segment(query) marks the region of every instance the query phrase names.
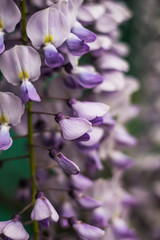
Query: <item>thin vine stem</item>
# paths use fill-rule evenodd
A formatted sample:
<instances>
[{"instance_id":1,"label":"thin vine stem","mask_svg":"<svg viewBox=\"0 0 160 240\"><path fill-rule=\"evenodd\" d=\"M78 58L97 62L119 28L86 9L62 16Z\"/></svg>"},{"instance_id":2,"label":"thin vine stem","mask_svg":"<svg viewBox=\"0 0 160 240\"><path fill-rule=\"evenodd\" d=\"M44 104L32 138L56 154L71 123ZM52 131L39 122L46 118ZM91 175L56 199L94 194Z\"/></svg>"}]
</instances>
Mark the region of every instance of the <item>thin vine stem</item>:
<instances>
[{"instance_id":1,"label":"thin vine stem","mask_svg":"<svg viewBox=\"0 0 160 240\"><path fill-rule=\"evenodd\" d=\"M36 184L35 181L35 168L36 170L35 165L34 155L33 138L33 133L32 116L32 104L30 100L28 103L28 126L29 142L29 147L30 163L31 180L32 184L32 203L35 204L35 197L37 190ZM34 232L34 236L35 240L38 240L39 236L38 238L38 232L39 232L38 228L38 224L35 220L33 223Z\"/></svg>"},{"instance_id":2,"label":"thin vine stem","mask_svg":"<svg viewBox=\"0 0 160 240\"><path fill-rule=\"evenodd\" d=\"M57 114L45 112L32 111L31 114L42 114L47 115L56 116Z\"/></svg>"},{"instance_id":3,"label":"thin vine stem","mask_svg":"<svg viewBox=\"0 0 160 240\"><path fill-rule=\"evenodd\" d=\"M35 179L35 164L34 157L33 140L33 134L32 117L32 113L31 115L32 107L32 103L29 101L27 105L28 111L28 131L29 149L30 169L31 174L32 190L32 202L33 206L35 204L36 186L34 179ZM27 11L26 6L26 0L24 0L19 4L21 5L21 9L22 19L21 26L22 40L24 45L27 45L27 41L26 26L26 15ZM35 220L33 223L34 237L34 239L37 240L39 239L39 235L38 224Z\"/></svg>"},{"instance_id":4,"label":"thin vine stem","mask_svg":"<svg viewBox=\"0 0 160 240\"><path fill-rule=\"evenodd\" d=\"M22 155L24 156L19 156L7 158L0 159L0 163L3 162L15 160L19 160L27 158L29 158L29 155Z\"/></svg>"}]
</instances>

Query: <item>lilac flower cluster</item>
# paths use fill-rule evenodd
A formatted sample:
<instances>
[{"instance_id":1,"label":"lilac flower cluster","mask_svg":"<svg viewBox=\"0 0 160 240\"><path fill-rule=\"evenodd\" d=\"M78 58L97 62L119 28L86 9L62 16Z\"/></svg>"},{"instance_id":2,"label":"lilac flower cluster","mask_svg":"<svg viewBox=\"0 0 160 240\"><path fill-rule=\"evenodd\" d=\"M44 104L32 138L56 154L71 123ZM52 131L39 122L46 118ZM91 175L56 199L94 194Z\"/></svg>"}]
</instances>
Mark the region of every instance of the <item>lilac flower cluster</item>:
<instances>
[{"instance_id":1,"label":"lilac flower cluster","mask_svg":"<svg viewBox=\"0 0 160 240\"><path fill-rule=\"evenodd\" d=\"M126 130L125 123L138 113L137 106L132 105L130 100L131 94L140 87L135 78L124 75L130 68L124 57L128 54L128 46L119 41L120 37L119 25L123 23L131 17L131 12L124 4L108 0L94 1L73 0L43 1L31 0L26 7L25 0L21 2L21 12L13 0L1 0L0 17L0 69L5 80L2 86L0 94L0 150L7 150L13 142L9 132L10 128L14 126L14 131L21 135L29 135L29 149L31 168L31 179L25 179L26 184L18 188L17 198L25 200L29 205L24 210L32 206L31 217L34 229L34 239L45 239L45 233L52 239L74 239L76 235L80 239L86 240L111 239L137 239L135 231L129 227L129 209L137 204L136 199L123 188L122 179L124 171L132 166L134 162L126 152L129 147L135 146L137 140ZM28 240L29 236L22 224L22 211L8 221L0 222L0 233L2 239ZM87 52L90 59L89 64L83 64L83 57ZM21 20L21 32L18 24ZM49 222L57 222L54 226Z\"/></svg>"}]
</instances>

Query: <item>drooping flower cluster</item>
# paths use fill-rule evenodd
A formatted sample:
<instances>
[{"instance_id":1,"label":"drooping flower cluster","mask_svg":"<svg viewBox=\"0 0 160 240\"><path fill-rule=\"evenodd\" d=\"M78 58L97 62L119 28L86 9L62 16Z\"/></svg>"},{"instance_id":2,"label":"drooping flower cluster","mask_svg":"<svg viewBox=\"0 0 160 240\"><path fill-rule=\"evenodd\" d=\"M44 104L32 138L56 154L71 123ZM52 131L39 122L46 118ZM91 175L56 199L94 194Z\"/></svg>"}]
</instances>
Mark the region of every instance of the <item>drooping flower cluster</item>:
<instances>
[{"instance_id":1,"label":"drooping flower cluster","mask_svg":"<svg viewBox=\"0 0 160 240\"><path fill-rule=\"evenodd\" d=\"M136 139L130 135L124 124L138 113L138 108L130 103L130 95L138 89L138 82L133 78L125 75L129 68L127 61L122 58L128 54L128 47L119 41L119 34L118 26L130 18L131 13L125 5L112 1L85 1L79 0L39 1L31 1L27 6L29 11L26 29L27 45L23 45L21 39L16 41L16 36L13 37L14 47L8 44L10 36L6 36L6 51L4 51L4 31L13 31L16 25L20 20L20 13L15 3L11 0L11 5L6 9L7 0L2 0L4 8L0 10L1 48L3 53L0 57L0 69L6 81L0 94L0 150L6 150L12 145L12 140L9 134L10 127L18 125L15 129L18 133L22 131L29 135L29 139L34 138L30 143L30 156L32 164L32 189L37 188L36 196L31 195L34 206L31 213L31 219L40 225L40 233L43 239L44 227L49 229L47 233L53 240L60 232L69 233L69 239L74 238L74 233L82 240L113 239L136 239L136 234L128 225L129 208L136 205L136 199L123 188L122 180L123 172L133 165L133 159L122 151L136 144ZM2 238L8 238L18 240L28 239L28 235L22 227L21 221L14 217L9 221L0 223ZM25 184L17 195L27 201L31 198L29 189L31 184ZM21 97L20 98L11 93L5 92L9 84L16 86L20 85L20 92L16 87L12 89ZM28 108L28 127L25 113L20 125L18 124L24 111L25 103ZM81 64L81 56L88 53L89 64ZM54 232L49 220L60 223ZM11 19L15 26L8 30L7 25ZM21 35L19 26L13 35ZM6 230L10 224L13 228L13 233ZM33 147L35 147L35 163L33 163ZM33 168L36 163L36 176L33 176ZM32 111L26 103L32 101ZM49 196L49 201L45 196L44 192ZM88 24L94 32L88 29ZM51 168L53 173L48 174ZM33 123L33 129L29 128ZM66 239L63 235L60 239ZM36 12L31 11L38 8ZM22 40L24 38L22 30ZM33 85L34 80L37 84ZM56 209L52 206L51 201ZM22 13L24 19L24 11Z\"/></svg>"}]
</instances>

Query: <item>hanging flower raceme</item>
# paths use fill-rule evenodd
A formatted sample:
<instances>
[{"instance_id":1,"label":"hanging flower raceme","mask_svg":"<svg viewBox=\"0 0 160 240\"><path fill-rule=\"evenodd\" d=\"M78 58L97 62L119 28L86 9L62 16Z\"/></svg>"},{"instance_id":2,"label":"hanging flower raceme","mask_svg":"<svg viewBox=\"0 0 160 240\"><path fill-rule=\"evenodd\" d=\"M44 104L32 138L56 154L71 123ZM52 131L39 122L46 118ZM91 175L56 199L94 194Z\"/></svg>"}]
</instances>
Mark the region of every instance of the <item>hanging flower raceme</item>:
<instances>
[{"instance_id":1,"label":"hanging flower raceme","mask_svg":"<svg viewBox=\"0 0 160 240\"><path fill-rule=\"evenodd\" d=\"M39 103L40 99L40 98L35 88L32 83L32 82L37 80L38 79L40 75L40 71L41 61L39 54L32 47L26 46L20 46L16 45L16 46L9 50L4 53L0 58L0 67L3 74L7 81L13 85L17 85L21 84L20 90L20 94L22 101L24 104L29 100L38 101Z\"/></svg>"},{"instance_id":2,"label":"hanging flower raceme","mask_svg":"<svg viewBox=\"0 0 160 240\"><path fill-rule=\"evenodd\" d=\"M15 126L20 123L21 117L24 112L24 106L23 106L21 101L18 97L13 94L8 92L4 93L5 92L0 92L0 150L7 150L12 144L12 138L10 137L9 130L12 126Z\"/></svg>"},{"instance_id":3,"label":"hanging flower raceme","mask_svg":"<svg viewBox=\"0 0 160 240\"><path fill-rule=\"evenodd\" d=\"M86 119L80 118L70 117L63 115L65 114L59 113L58 113L55 118L56 122L61 126L62 134L64 139L68 140L77 141L75 142L84 141L88 141L90 138L88 132L91 132L92 130L92 124L88 121Z\"/></svg>"},{"instance_id":4,"label":"hanging flower raceme","mask_svg":"<svg viewBox=\"0 0 160 240\"><path fill-rule=\"evenodd\" d=\"M47 228L49 225L49 219L50 217L52 221L57 222L59 219L58 213L56 211L49 201L45 196L43 192L38 192L36 195L36 200L35 205L31 213L31 218L32 220L36 220L42 226Z\"/></svg>"},{"instance_id":5,"label":"hanging flower raceme","mask_svg":"<svg viewBox=\"0 0 160 240\"><path fill-rule=\"evenodd\" d=\"M46 65L52 68L56 68L62 66L64 60L63 56L59 53L58 54L57 48L60 47L67 38L69 34L70 30L68 20L63 13L58 10L54 8L48 8L34 14L29 20L27 26L27 34L31 41L34 47L38 49L42 47L43 47L45 55L45 61Z\"/></svg>"},{"instance_id":6,"label":"hanging flower raceme","mask_svg":"<svg viewBox=\"0 0 160 240\"><path fill-rule=\"evenodd\" d=\"M21 17L21 13L19 9L16 4L15 4L13 0L1 0L0 5L1 3L0 12L0 53L1 53L5 50L4 39L4 30L10 33L11 32L13 32L18 22L20 22Z\"/></svg>"},{"instance_id":7,"label":"hanging flower raceme","mask_svg":"<svg viewBox=\"0 0 160 240\"><path fill-rule=\"evenodd\" d=\"M29 235L24 228L21 222L21 216L19 215L14 215L12 219L8 221L0 222L0 238L3 239L21 240L27 240L29 237Z\"/></svg>"}]
</instances>

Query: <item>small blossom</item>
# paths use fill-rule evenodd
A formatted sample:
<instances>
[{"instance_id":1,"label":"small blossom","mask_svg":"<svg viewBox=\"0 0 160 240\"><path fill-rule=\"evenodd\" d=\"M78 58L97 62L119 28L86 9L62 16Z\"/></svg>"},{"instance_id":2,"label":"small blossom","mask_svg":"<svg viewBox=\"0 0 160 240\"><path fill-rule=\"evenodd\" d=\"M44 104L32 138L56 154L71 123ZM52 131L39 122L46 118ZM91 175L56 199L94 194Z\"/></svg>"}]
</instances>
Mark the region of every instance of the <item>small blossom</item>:
<instances>
[{"instance_id":1,"label":"small blossom","mask_svg":"<svg viewBox=\"0 0 160 240\"><path fill-rule=\"evenodd\" d=\"M38 101L39 103L40 99L40 98L31 82L35 81L39 78L40 74L41 59L40 58L39 54L32 48L33 47L16 45L16 46L7 51L3 54L2 55L0 59L0 67L3 74L7 81L13 85L19 85L21 82L20 95L24 104L29 100Z\"/></svg>"},{"instance_id":2,"label":"small blossom","mask_svg":"<svg viewBox=\"0 0 160 240\"><path fill-rule=\"evenodd\" d=\"M3 234L5 237L5 239L20 240L27 240L29 237L29 235L24 228L21 222L21 218L20 215L14 215L14 216L11 220L3 222L0 222L0 234Z\"/></svg>"},{"instance_id":3,"label":"small blossom","mask_svg":"<svg viewBox=\"0 0 160 240\"><path fill-rule=\"evenodd\" d=\"M92 181L87 177L81 174L76 174L78 175L72 175L70 178L70 183L72 187L78 190L79 190L83 191L87 189L93 185L93 181Z\"/></svg>"},{"instance_id":4,"label":"small blossom","mask_svg":"<svg viewBox=\"0 0 160 240\"><path fill-rule=\"evenodd\" d=\"M77 100L73 98L68 101L69 106L70 106L74 109L78 116L79 117L84 118L90 121L94 122L94 120L98 118L102 118L108 111L110 107L107 105L103 103L95 102L85 102L77 101ZM102 120L103 122L103 119Z\"/></svg>"},{"instance_id":5,"label":"small blossom","mask_svg":"<svg viewBox=\"0 0 160 240\"><path fill-rule=\"evenodd\" d=\"M13 32L18 22L20 22L21 17L21 13L19 9L13 0L1 0L0 15L0 53L1 53L5 50L4 39L4 30L10 33L11 32Z\"/></svg>"},{"instance_id":6,"label":"small blossom","mask_svg":"<svg viewBox=\"0 0 160 240\"><path fill-rule=\"evenodd\" d=\"M36 200L35 205L31 213L31 219L34 220L38 221L38 223L44 227L48 227L49 225L49 218L50 218L55 222L57 222L59 218L59 217L56 211L49 201L45 196L43 192L38 192L36 196Z\"/></svg>"},{"instance_id":7,"label":"small blossom","mask_svg":"<svg viewBox=\"0 0 160 240\"><path fill-rule=\"evenodd\" d=\"M133 164L133 160L130 157L123 153L119 151L114 151L110 153L110 156L109 156L113 165L114 166L119 169L124 169L132 167L134 163Z\"/></svg>"},{"instance_id":8,"label":"small blossom","mask_svg":"<svg viewBox=\"0 0 160 240\"><path fill-rule=\"evenodd\" d=\"M88 43L93 42L96 40L96 35L92 32L86 28L84 27L77 21L71 30L72 33L74 34L80 39Z\"/></svg>"},{"instance_id":9,"label":"small blossom","mask_svg":"<svg viewBox=\"0 0 160 240\"><path fill-rule=\"evenodd\" d=\"M13 94L8 92L4 93L5 92L0 92L0 150L7 150L12 144L12 140L9 133L11 126L15 126L20 123L21 117L24 112L24 108L21 101L18 97Z\"/></svg>"},{"instance_id":10,"label":"small blossom","mask_svg":"<svg viewBox=\"0 0 160 240\"><path fill-rule=\"evenodd\" d=\"M62 55L58 53L57 48L60 47L67 38L70 30L68 20L64 14L58 10L54 8L47 8L45 9L40 11L32 15L28 22L27 27L27 34L31 41L34 47L38 49L43 46L44 46L45 58L45 62L49 67L53 68L60 67L63 63L64 59Z\"/></svg>"},{"instance_id":11,"label":"small blossom","mask_svg":"<svg viewBox=\"0 0 160 240\"><path fill-rule=\"evenodd\" d=\"M103 203L99 201L83 194L84 193L76 193L75 191L74 196L74 198L78 204L79 204L81 208L88 210L92 210L101 206L102 204Z\"/></svg>"},{"instance_id":12,"label":"small blossom","mask_svg":"<svg viewBox=\"0 0 160 240\"><path fill-rule=\"evenodd\" d=\"M113 220L113 230L116 236L116 237L125 239L128 238L126 239L130 238L134 238L135 237L135 233L128 227L124 220L120 218L117 218Z\"/></svg>"},{"instance_id":13,"label":"small blossom","mask_svg":"<svg viewBox=\"0 0 160 240\"><path fill-rule=\"evenodd\" d=\"M66 174L71 175L75 175L79 173L80 171L79 167L73 162L66 157L60 152L56 151L58 150L52 149L49 154L51 158L53 158L58 164Z\"/></svg>"},{"instance_id":14,"label":"small blossom","mask_svg":"<svg viewBox=\"0 0 160 240\"><path fill-rule=\"evenodd\" d=\"M88 132L91 132L92 130L92 126L90 122L82 118L67 117L61 113L60 113L56 115L55 119L57 123L61 126L63 138L67 140L82 141L88 141L90 137L89 138Z\"/></svg>"},{"instance_id":15,"label":"small blossom","mask_svg":"<svg viewBox=\"0 0 160 240\"><path fill-rule=\"evenodd\" d=\"M105 232L101 229L97 227L89 225L89 224L84 223L80 221L78 221L75 219L71 220L72 224L71 222L73 228L79 237L84 240L96 240L100 239L104 236Z\"/></svg>"}]
</instances>

